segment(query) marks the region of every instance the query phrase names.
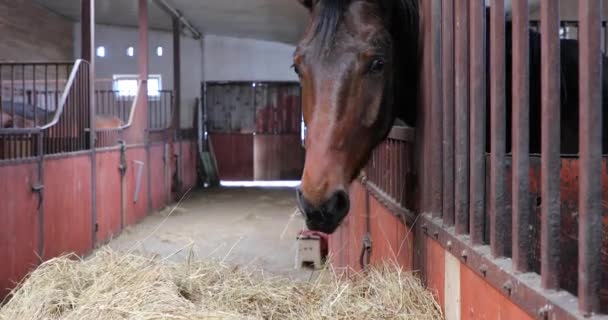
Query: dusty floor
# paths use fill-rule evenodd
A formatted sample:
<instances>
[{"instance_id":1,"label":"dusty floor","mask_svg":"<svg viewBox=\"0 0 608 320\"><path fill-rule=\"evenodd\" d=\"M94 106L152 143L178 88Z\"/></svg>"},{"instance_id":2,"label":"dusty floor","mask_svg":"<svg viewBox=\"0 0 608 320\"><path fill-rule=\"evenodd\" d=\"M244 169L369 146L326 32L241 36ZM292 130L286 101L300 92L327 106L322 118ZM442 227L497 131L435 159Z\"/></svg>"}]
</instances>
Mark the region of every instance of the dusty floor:
<instances>
[{"instance_id":1,"label":"dusty floor","mask_svg":"<svg viewBox=\"0 0 608 320\"><path fill-rule=\"evenodd\" d=\"M187 195L178 207L166 218L175 205L148 217L138 225L128 228L120 236L109 243L110 247L121 251L134 249L147 254L155 254L175 260L186 259L191 247L198 258L205 259L209 258L223 260L227 262L242 265L256 265L271 273L284 275L298 279L309 279L313 272L309 269L295 269L296 236L298 231L304 227L304 223L299 215L295 214L295 197L293 189L227 188L222 189L194 191Z\"/></svg>"}]
</instances>

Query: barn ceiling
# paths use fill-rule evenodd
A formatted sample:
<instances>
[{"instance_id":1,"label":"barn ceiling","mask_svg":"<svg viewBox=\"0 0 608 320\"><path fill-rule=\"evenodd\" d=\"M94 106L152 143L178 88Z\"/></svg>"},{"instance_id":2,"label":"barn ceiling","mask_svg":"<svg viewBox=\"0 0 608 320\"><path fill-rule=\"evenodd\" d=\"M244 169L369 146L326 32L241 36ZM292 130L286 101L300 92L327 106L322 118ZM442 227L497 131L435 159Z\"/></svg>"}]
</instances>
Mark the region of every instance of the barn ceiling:
<instances>
[{"instance_id":1,"label":"barn ceiling","mask_svg":"<svg viewBox=\"0 0 608 320\"><path fill-rule=\"evenodd\" d=\"M297 0L166 0L172 7L180 11L189 22L204 34L250 38L288 43L292 44L296 42L306 23L306 10L302 8ZM97 23L133 27L137 26L137 0L97 0L96 5L96 15ZM80 10L80 1L74 0L33 0L37 3L57 13L67 17L75 21L79 20ZM171 18L151 0L149 8L149 24L152 29L165 30L171 30Z\"/></svg>"}]
</instances>

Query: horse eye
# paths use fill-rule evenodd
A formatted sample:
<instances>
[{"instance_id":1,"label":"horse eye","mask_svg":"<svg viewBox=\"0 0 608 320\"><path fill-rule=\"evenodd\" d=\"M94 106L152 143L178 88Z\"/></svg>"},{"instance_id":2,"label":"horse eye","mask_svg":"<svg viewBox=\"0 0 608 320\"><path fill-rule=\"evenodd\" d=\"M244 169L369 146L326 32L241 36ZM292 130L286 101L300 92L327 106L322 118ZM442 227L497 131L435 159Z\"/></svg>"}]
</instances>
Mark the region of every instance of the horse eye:
<instances>
[{"instance_id":1,"label":"horse eye","mask_svg":"<svg viewBox=\"0 0 608 320\"><path fill-rule=\"evenodd\" d=\"M380 58L375 58L370 65L369 69L369 73L374 74L382 72L384 68L385 64L385 63L384 59Z\"/></svg>"}]
</instances>

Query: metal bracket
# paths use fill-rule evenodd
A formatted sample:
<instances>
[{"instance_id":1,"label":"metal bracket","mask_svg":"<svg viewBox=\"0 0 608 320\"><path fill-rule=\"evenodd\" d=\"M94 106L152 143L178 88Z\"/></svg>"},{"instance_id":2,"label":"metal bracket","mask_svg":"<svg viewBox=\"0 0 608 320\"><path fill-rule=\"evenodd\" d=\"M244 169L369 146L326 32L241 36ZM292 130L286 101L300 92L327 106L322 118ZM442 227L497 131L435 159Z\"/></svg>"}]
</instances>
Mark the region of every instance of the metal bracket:
<instances>
[{"instance_id":1,"label":"metal bracket","mask_svg":"<svg viewBox=\"0 0 608 320\"><path fill-rule=\"evenodd\" d=\"M141 184L142 176L143 172L144 162L135 160L133 160L134 164L138 165L137 175L136 179L136 183L133 202L137 204L139 192Z\"/></svg>"},{"instance_id":2,"label":"metal bracket","mask_svg":"<svg viewBox=\"0 0 608 320\"><path fill-rule=\"evenodd\" d=\"M39 183L38 183L32 186L32 192L34 192L38 194L39 200L37 209L38 208L39 210L43 202L43 197L44 185Z\"/></svg>"},{"instance_id":3,"label":"metal bracket","mask_svg":"<svg viewBox=\"0 0 608 320\"><path fill-rule=\"evenodd\" d=\"M362 250L360 256L360 266L362 270L365 270L370 263L371 258L372 242L371 237L369 233L368 233L363 237L362 246Z\"/></svg>"}]
</instances>

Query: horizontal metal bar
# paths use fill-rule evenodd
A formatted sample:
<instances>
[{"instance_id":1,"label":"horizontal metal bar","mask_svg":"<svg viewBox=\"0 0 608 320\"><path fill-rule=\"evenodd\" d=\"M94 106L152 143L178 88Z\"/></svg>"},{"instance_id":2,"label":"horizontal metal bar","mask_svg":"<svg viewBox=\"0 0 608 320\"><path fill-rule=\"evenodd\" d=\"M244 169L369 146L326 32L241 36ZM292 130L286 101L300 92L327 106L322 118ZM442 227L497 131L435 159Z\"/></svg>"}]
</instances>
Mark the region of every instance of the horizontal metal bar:
<instances>
[{"instance_id":1,"label":"horizontal metal bar","mask_svg":"<svg viewBox=\"0 0 608 320\"><path fill-rule=\"evenodd\" d=\"M379 187L375 184L367 179L361 179L361 182L372 196L394 215L398 217L405 223L410 226L414 224L417 218L417 215L409 209L404 207L400 205L394 200L385 192Z\"/></svg>"},{"instance_id":2,"label":"horizontal metal bar","mask_svg":"<svg viewBox=\"0 0 608 320\"><path fill-rule=\"evenodd\" d=\"M0 62L0 66L27 66L32 65L36 66L53 65L71 65L75 62L71 61L61 61L59 62L25 62L27 63L19 62Z\"/></svg>"}]
</instances>

